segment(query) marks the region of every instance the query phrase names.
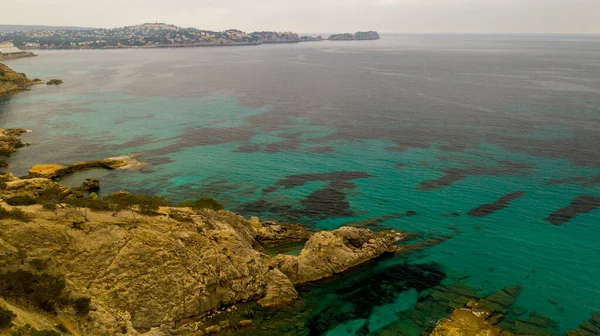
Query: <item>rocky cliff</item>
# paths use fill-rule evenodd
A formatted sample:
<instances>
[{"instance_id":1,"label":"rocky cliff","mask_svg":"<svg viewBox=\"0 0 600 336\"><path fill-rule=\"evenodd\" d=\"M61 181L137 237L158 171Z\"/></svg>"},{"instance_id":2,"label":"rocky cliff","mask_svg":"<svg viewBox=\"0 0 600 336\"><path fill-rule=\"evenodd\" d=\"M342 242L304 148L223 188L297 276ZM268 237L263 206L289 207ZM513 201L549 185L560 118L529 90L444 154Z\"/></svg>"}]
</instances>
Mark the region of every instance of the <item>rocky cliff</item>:
<instances>
[{"instance_id":1,"label":"rocky cliff","mask_svg":"<svg viewBox=\"0 0 600 336\"><path fill-rule=\"evenodd\" d=\"M284 306L298 298L294 284L320 279L340 272L395 249L394 243L405 235L400 232L388 232L377 234L365 229L346 227L334 231L312 234L295 225L262 222L256 218L249 220L230 212L201 209L161 207L152 212L143 211L143 205L133 205L119 210L105 202L106 209L90 205L94 210L82 207L96 200L96 196L88 197L73 193L46 177L17 178L8 173L2 173L0 189L0 231L0 293L10 311L20 311L32 316L42 316L44 311L53 313L43 319L30 317L28 323L39 329L47 328L49 319L78 335L108 335L125 334L170 335L175 332L185 335L211 331L213 326L204 323L202 318L222 307L231 307L242 302L255 301L267 308ZM265 246L275 246L277 242L302 241L310 238L298 257L269 257L262 252ZM50 193L79 200L74 203L63 198L51 208L47 207Z\"/></svg>"},{"instance_id":2,"label":"rocky cliff","mask_svg":"<svg viewBox=\"0 0 600 336\"><path fill-rule=\"evenodd\" d=\"M38 83L42 82L38 80L32 80L28 79L26 75L21 73L18 73L11 69L7 66L1 63L0 64L0 96L11 94L26 90L31 86Z\"/></svg>"}]
</instances>

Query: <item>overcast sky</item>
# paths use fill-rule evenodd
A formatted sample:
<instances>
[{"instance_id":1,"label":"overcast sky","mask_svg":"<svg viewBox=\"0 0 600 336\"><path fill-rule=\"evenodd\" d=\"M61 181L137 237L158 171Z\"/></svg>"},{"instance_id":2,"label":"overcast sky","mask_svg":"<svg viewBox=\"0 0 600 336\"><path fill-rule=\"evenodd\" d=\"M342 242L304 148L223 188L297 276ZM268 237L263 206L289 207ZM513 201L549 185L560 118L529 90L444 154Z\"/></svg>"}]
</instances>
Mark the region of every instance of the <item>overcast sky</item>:
<instances>
[{"instance_id":1,"label":"overcast sky","mask_svg":"<svg viewBox=\"0 0 600 336\"><path fill-rule=\"evenodd\" d=\"M283 0L14 0L3 3L0 7L5 14L1 24L69 25L111 28L148 22L165 22L187 27L215 30L238 28L245 31L272 30L303 32L352 32L360 30L377 30L381 32L432 33L600 33L600 0L297 0L293 1Z\"/></svg>"}]
</instances>

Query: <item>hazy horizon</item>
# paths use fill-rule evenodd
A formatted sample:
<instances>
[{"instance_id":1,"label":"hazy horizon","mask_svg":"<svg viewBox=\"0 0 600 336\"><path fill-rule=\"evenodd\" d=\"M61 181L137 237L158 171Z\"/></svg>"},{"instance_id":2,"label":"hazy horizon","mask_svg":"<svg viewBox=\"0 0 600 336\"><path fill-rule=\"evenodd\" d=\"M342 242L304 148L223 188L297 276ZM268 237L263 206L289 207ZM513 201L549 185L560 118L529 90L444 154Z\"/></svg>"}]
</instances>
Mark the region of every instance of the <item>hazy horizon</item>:
<instances>
[{"instance_id":1,"label":"hazy horizon","mask_svg":"<svg viewBox=\"0 0 600 336\"><path fill-rule=\"evenodd\" d=\"M376 30L385 33L478 34L600 34L600 21L596 19L600 13L600 0L490 0L484 3L473 0L347 0L308 0L301 2L266 0L258 0L251 3L239 0L207 0L203 1L183 0L174 0L168 3L155 0L107 0L102 3L89 0L22 0L4 5L4 10L11 13L11 21L2 23L8 25L36 25L111 28L136 25L148 22L162 22L180 26L219 31L234 28L249 31L269 30L303 32L342 32Z\"/></svg>"}]
</instances>

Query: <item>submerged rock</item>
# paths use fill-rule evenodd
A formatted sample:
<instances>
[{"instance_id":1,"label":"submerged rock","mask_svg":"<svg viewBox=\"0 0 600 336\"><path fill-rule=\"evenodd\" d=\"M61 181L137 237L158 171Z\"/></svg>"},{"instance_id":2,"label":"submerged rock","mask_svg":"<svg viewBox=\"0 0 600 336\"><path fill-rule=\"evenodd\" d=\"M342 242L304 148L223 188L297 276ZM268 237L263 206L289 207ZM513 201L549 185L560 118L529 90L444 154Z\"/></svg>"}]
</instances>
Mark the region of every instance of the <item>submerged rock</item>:
<instances>
[{"instance_id":1,"label":"submerged rock","mask_svg":"<svg viewBox=\"0 0 600 336\"><path fill-rule=\"evenodd\" d=\"M583 322L579 325L579 328L572 330L567 331L566 334L568 336L591 336L600 335L600 313L594 312L591 319L589 321Z\"/></svg>"},{"instance_id":2,"label":"submerged rock","mask_svg":"<svg viewBox=\"0 0 600 336\"><path fill-rule=\"evenodd\" d=\"M52 79L48 81L45 83L48 85L59 85L63 83L63 80L57 79Z\"/></svg>"},{"instance_id":3,"label":"submerged rock","mask_svg":"<svg viewBox=\"0 0 600 336\"><path fill-rule=\"evenodd\" d=\"M19 137L23 134L28 132L28 130L21 128L12 128L6 129L0 128L0 157L7 157L14 152L19 148L20 148L26 145L21 141Z\"/></svg>"},{"instance_id":4,"label":"submerged rock","mask_svg":"<svg viewBox=\"0 0 600 336\"><path fill-rule=\"evenodd\" d=\"M443 320L437 325L431 334L431 336L461 336L466 335L507 336L514 335L511 333L503 330L495 324L494 320L490 318L493 314L484 307L475 303L471 303L468 307L455 310L452 314L449 319Z\"/></svg>"}]
</instances>

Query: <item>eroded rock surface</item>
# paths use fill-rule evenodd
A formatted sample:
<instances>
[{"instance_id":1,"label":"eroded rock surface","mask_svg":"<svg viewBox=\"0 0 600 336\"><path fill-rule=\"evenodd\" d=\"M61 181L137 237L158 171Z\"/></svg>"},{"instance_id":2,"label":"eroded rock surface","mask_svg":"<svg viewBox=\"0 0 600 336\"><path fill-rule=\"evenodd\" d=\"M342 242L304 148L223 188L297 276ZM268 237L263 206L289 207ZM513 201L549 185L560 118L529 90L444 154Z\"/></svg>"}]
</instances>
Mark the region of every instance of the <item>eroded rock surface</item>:
<instances>
[{"instance_id":1,"label":"eroded rock surface","mask_svg":"<svg viewBox=\"0 0 600 336\"><path fill-rule=\"evenodd\" d=\"M343 227L333 231L326 231L315 233L307 242L298 256L280 255L273 259L272 265L280 269L295 284L299 284L317 280L339 273L381 255L386 252L393 252L397 250L395 243L407 235L398 231L385 231L378 233L374 233L370 230L352 227Z\"/></svg>"},{"instance_id":2,"label":"eroded rock surface","mask_svg":"<svg viewBox=\"0 0 600 336\"><path fill-rule=\"evenodd\" d=\"M111 170L118 169L133 169L137 167L141 167L143 163L141 163L131 156L121 156L117 157L113 157L100 160L79 162L66 165L50 164L42 164L36 165L29 170L29 176L34 177L53 179L57 179L78 171L82 171L94 168L102 168Z\"/></svg>"}]
</instances>

